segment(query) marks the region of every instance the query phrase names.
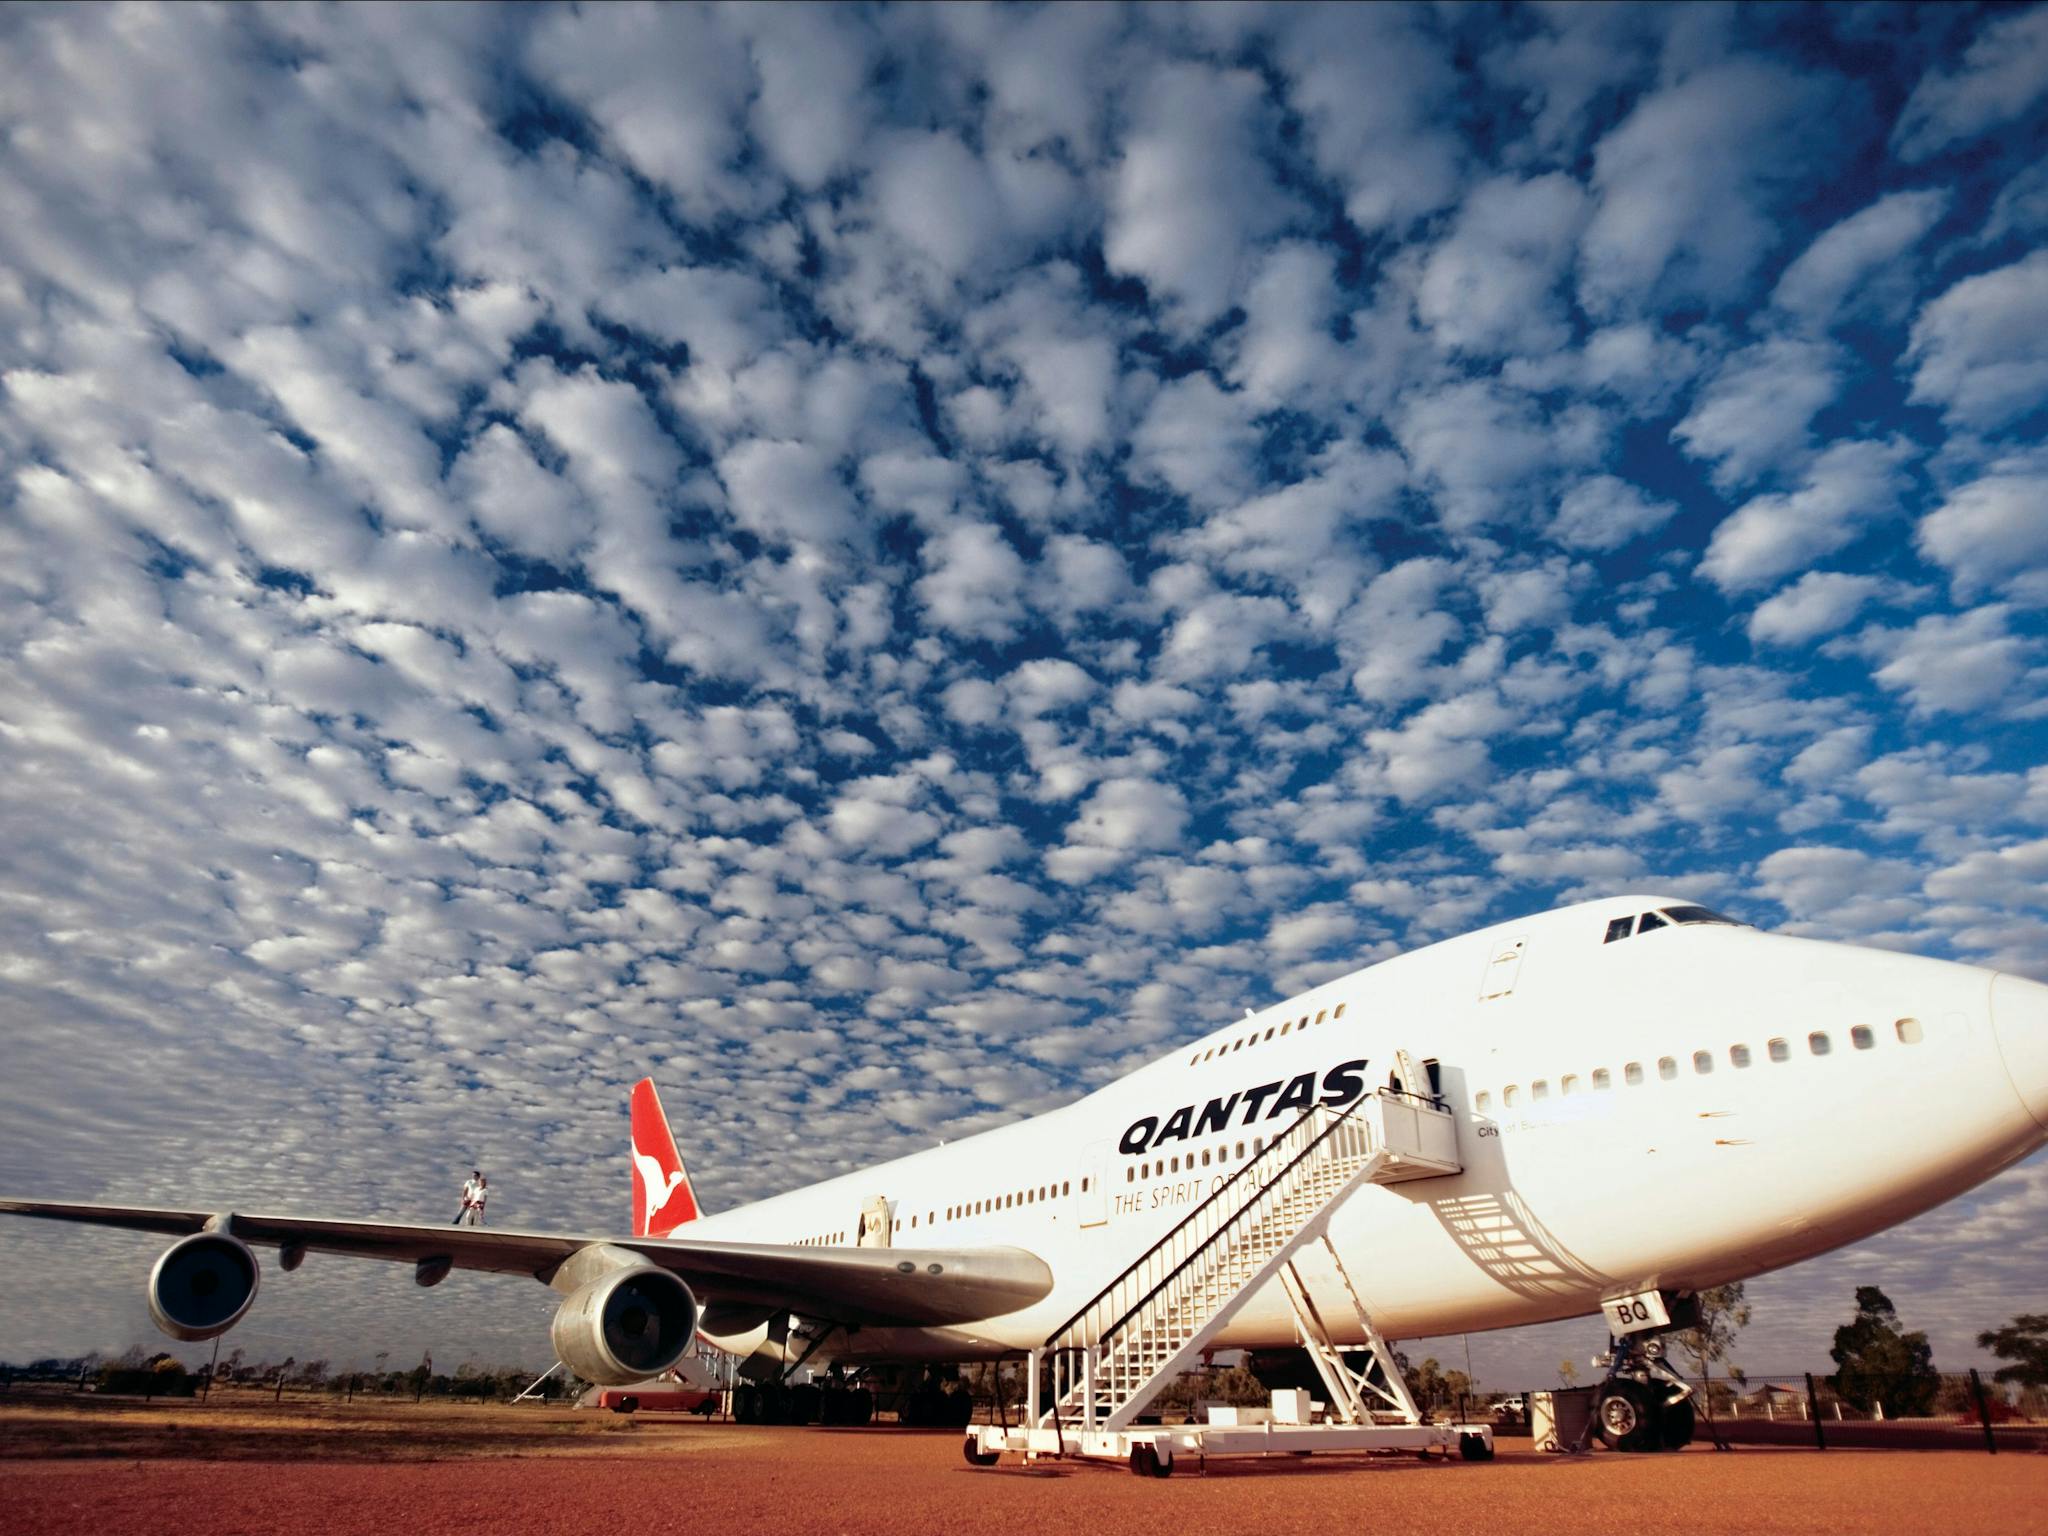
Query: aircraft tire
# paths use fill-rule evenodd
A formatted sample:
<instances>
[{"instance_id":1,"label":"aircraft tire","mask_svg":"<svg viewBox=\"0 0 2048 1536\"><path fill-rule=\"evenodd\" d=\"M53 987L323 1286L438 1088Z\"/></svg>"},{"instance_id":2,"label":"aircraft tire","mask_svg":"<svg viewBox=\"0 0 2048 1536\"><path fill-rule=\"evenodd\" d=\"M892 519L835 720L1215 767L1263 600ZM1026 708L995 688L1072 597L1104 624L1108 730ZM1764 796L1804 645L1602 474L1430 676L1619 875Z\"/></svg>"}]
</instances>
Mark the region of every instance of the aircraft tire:
<instances>
[{"instance_id":1,"label":"aircraft tire","mask_svg":"<svg viewBox=\"0 0 2048 1536\"><path fill-rule=\"evenodd\" d=\"M627 1395L613 1405L612 1410L615 1414L630 1415L637 1411L639 1404L637 1396Z\"/></svg>"},{"instance_id":2,"label":"aircraft tire","mask_svg":"<svg viewBox=\"0 0 2048 1536\"><path fill-rule=\"evenodd\" d=\"M1661 1443L1655 1410L1649 1392L1641 1384L1626 1380L1614 1380L1604 1384L1597 1395L1594 1409L1597 1427L1602 1441L1612 1450L1638 1452L1658 1449Z\"/></svg>"},{"instance_id":3,"label":"aircraft tire","mask_svg":"<svg viewBox=\"0 0 2048 1536\"><path fill-rule=\"evenodd\" d=\"M1663 1407L1660 1426L1662 1448L1666 1450L1678 1450L1691 1442L1694 1437L1696 1425L1696 1414L1692 1400L1687 1399Z\"/></svg>"}]
</instances>

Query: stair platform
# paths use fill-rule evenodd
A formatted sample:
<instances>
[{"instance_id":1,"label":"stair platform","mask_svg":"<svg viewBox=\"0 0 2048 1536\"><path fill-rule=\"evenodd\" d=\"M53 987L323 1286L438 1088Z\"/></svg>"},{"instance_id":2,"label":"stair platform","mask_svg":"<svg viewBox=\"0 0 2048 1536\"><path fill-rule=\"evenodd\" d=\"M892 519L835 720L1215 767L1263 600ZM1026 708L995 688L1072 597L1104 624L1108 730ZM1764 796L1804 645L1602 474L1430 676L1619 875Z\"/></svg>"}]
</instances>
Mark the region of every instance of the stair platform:
<instances>
[{"instance_id":1,"label":"stair platform","mask_svg":"<svg viewBox=\"0 0 2048 1536\"><path fill-rule=\"evenodd\" d=\"M1268 1456L1342 1452L1433 1453L1479 1461L1493 1458L1493 1431L1490 1424L1357 1423L1295 1424L1270 1423L1255 1425L1214 1425L1146 1426L1117 1430L1085 1430L1080 1427L973 1425L967 1429L968 1446L986 1460L1008 1453L1021 1454L1030 1460L1076 1458L1131 1464L1140 1447L1149 1448L1152 1459L1145 1470L1164 1476L1178 1463L1223 1456Z\"/></svg>"}]
</instances>

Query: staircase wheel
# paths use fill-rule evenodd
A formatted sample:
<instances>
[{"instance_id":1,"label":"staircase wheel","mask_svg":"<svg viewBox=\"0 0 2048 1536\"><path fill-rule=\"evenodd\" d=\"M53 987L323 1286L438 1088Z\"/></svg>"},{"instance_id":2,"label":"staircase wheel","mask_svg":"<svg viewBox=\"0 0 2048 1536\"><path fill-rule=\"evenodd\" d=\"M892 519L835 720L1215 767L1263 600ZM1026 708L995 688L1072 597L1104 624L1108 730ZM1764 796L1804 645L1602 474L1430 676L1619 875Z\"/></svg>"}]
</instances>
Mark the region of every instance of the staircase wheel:
<instances>
[{"instance_id":1,"label":"staircase wheel","mask_svg":"<svg viewBox=\"0 0 2048 1536\"><path fill-rule=\"evenodd\" d=\"M1459 1450L1461 1458L1469 1463L1494 1460L1494 1449L1484 1435L1473 1433L1460 1433L1459 1438Z\"/></svg>"},{"instance_id":2,"label":"staircase wheel","mask_svg":"<svg viewBox=\"0 0 2048 1536\"><path fill-rule=\"evenodd\" d=\"M969 1464L979 1467L987 1467L995 1465L1000 1458L1000 1452L983 1452L979 1447L977 1437L968 1434L963 1441L963 1456Z\"/></svg>"},{"instance_id":3,"label":"staircase wheel","mask_svg":"<svg viewBox=\"0 0 2048 1536\"><path fill-rule=\"evenodd\" d=\"M1167 1475L1161 1470L1157 1451L1150 1442L1142 1442L1133 1446L1129 1454L1128 1463L1131 1474L1140 1477L1155 1477Z\"/></svg>"}]
</instances>

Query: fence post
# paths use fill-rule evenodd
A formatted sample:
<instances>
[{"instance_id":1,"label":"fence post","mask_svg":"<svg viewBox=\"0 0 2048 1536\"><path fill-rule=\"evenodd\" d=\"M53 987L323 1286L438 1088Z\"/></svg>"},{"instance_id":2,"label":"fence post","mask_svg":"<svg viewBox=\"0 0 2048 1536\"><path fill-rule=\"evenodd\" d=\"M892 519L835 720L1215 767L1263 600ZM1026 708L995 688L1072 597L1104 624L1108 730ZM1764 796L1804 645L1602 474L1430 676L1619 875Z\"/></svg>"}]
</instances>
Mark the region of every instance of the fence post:
<instances>
[{"instance_id":1,"label":"fence post","mask_svg":"<svg viewBox=\"0 0 2048 1536\"><path fill-rule=\"evenodd\" d=\"M1826 1446L1822 1418L1818 1410L1817 1395L1814 1378L1811 1372L1806 1372L1805 1379L1808 1403L1817 1449L1825 1450Z\"/></svg>"},{"instance_id":2,"label":"fence post","mask_svg":"<svg viewBox=\"0 0 2048 1536\"><path fill-rule=\"evenodd\" d=\"M1987 1452L1996 1455L1997 1448L1987 1401L1978 1370L1972 1367L1968 1373L1968 1379L1985 1437Z\"/></svg>"}]
</instances>

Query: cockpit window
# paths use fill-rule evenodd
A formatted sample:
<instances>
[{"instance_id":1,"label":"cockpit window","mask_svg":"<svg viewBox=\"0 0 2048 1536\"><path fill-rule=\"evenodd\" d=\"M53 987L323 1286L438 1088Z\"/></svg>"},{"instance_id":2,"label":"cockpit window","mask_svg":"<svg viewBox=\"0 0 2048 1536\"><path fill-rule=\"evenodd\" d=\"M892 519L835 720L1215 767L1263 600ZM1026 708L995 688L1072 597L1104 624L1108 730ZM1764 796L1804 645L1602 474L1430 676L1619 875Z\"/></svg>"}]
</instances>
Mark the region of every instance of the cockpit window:
<instances>
[{"instance_id":1,"label":"cockpit window","mask_svg":"<svg viewBox=\"0 0 2048 1536\"><path fill-rule=\"evenodd\" d=\"M1735 920L1701 906L1685 905L1663 909L1664 916L1677 923L1684 924L1708 923L1735 926L1741 926Z\"/></svg>"},{"instance_id":2,"label":"cockpit window","mask_svg":"<svg viewBox=\"0 0 2048 1536\"><path fill-rule=\"evenodd\" d=\"M1611 919L1607 925L1603 942L1608 944L1657 929L1675 925L1712 924L1742 926L1737 921L1699 905L1678 905L1658 911L1641 913L1639 917L1624 916Z\"/></svg>"}]
</instances>

